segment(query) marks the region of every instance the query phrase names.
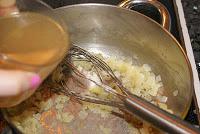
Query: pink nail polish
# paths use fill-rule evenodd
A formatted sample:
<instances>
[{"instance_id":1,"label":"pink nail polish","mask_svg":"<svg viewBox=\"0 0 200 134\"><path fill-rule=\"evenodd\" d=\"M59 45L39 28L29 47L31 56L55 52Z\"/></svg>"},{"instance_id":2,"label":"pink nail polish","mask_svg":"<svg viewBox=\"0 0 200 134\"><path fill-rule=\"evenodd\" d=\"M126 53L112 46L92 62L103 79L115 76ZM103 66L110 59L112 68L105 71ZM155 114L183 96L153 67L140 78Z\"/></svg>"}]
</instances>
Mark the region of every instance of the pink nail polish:
<instances>
[{"instance_id":1,"label":"pink nail polish","mask_svg":"<svg viewBox=\"0 0 200 134\"><path fill-rule=\"evenodd\" d=\"M36 75L32 77L31 80L31 89L35 89L36 88L40 85L41 81L41 79L39 75Z\"/></svg>"}]
</instances>

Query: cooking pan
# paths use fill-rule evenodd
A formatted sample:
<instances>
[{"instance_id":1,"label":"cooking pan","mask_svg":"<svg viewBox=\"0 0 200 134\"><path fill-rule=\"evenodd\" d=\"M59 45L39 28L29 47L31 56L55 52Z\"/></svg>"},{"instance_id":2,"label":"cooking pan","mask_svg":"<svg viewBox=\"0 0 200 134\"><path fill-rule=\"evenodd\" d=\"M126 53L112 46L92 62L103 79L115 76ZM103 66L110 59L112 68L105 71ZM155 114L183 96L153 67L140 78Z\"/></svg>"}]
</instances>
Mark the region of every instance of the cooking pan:
<instances>
[{"instance_id":1,"label":"cooking pan","mask_svg":"<svg viewBox=\"0 0 200 134\"><path fill-rule=\"evenodd\" d=\"M144 64L148 64L152 67L153 73L161 75L164 88L164 95L168 97L167 104L169 108L173 110L175 115L184 118L186 115L190 105L192 97L193 87L193 82L190 64L188 59L186 55L180 45L170 33L164 28L170 29L170 23L166 24L165 20L161 23L165 28L161 26L152 20L145 16L137 12L128 10L113 6L101 4L82 4L78 5L75 5L63 7L54 10L60 16L68 26L70 34L70 38L72 43L77 45L90 51L103 53L103 54L116 57L117 58L131 58L135 64L140 65ZM173 95L174 91L178 92L178 95ZM9 120L8 116L5 117ZM166 18L165 15L162 17Z\"/></svg>"},{"instance_id":2,"label":"cooking pan","mask_svg":"<svg viewBox=\"0 0 200 134\"><path fill-rule=\"evenodd\" d=\"M168 98L168 106L174 111L176 115L181 117L185 117L189 108L191 102L193 89L192 86L192 79L191 68L188 60L186 55L180 45L170 33L158 24L153 21L145 16L137 12L111 6L98 4L83 4L79 5L75 5L64 7L59 8L54 11L63 18L69 28L72 43L92 51L98 51L107 55L111 55L117 57L133 57L134 62L138 64L144 64L146 63L150 65L155 73L161 75L165 89L164 93ZM172 92L178 90L178 96L174 96ZM134 59L134 55L137 55L138 59Z\"/></svg>"}]
</instances>

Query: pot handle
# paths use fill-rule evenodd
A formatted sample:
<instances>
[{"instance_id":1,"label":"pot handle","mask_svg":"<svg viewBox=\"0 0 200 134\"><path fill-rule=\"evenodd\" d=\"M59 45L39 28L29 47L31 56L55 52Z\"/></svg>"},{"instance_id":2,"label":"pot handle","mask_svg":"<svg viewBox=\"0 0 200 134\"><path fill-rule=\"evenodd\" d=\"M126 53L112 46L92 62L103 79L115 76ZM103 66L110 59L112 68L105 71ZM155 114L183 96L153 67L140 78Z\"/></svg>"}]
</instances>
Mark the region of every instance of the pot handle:
<instances>
[{"instance_id":1,"label":"pot handle","mask_svg":"<svg viewBox=\"0 0 200 134\"><path fill-rule=\"evenodd\" d=\"M129 9L131 9L132 6L138 4L149 4L155 7L159 12L161 16L161 24L166 30L170 31L171 25L171 18L169 13L165 6L163 4L156 0L127 0L123 1L117 6Z\"/></svg>"}]
</instances>

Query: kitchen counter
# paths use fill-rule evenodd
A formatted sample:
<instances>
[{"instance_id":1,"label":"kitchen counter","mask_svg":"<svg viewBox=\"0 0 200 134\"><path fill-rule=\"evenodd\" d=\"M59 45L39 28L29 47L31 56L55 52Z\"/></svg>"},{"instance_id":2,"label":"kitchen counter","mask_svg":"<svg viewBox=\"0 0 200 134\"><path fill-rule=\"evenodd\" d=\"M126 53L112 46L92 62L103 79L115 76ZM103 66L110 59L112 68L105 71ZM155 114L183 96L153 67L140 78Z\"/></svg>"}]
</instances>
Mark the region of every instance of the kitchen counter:
<instances>
[{"instance_id":1,"label":"kitchen counter","mask_svg":"<svg viewBox=\"0 0 200 134\"><path fill-rule=\"evenodd\" d=\"M182 0L183 8L184 8L185 16L189 33L191 40L193 50L197 67L198 69L199 77L200 75L200 1L198 0Z\"/></svg>"},{"instance_id":2,"label":"kitchen counter","mask_svg":"<svg viewBox=\"0 0 200 134\"><path fill-rule=\"evenodd\" d=\"M197 66L199 76L200 78L200 1L198 0L181 0L183 7L185 15L187 25L190 37L193 50L196 64ZM194 110L194 101L192 104L191 110L190 108L189 113L187 117L186 116L187 121L189 121L194 124L198 124L197 116L196 114L196 110Z\"/></svg>"}]
</instances>

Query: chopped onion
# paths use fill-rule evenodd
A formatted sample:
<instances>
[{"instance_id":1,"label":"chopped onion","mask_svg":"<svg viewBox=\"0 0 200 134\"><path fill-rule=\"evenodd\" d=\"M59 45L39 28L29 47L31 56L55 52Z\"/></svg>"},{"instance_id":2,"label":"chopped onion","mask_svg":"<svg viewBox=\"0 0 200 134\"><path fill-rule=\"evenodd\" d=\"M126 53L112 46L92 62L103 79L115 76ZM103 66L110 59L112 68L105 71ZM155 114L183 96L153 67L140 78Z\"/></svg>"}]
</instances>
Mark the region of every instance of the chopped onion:
<instances>
[{"instance_id":1,"label":"chopped onion","mask_svg":"<svg viewBox=\"0 0 200 134\"><path fill-rule=\"evenodd\" d=\"M162 103L166 103L168 98L169 97L163 96L159 96L161 95L157 96L157 100Z\"/></svg>"},{"instance_id":2,"label":"chopped onion","mask_svg":"<svg viewBox=\"0 0 200 134\"><path fill-rule=\"evenodd\" d=\"M173 96L177 96L178 94L178 90L176 90L173 92Z\"/></svg>"}]
</instances>

